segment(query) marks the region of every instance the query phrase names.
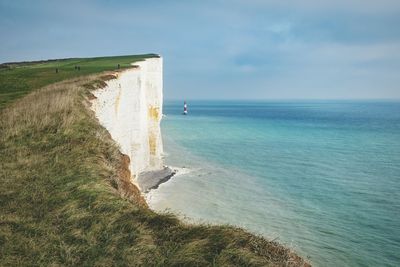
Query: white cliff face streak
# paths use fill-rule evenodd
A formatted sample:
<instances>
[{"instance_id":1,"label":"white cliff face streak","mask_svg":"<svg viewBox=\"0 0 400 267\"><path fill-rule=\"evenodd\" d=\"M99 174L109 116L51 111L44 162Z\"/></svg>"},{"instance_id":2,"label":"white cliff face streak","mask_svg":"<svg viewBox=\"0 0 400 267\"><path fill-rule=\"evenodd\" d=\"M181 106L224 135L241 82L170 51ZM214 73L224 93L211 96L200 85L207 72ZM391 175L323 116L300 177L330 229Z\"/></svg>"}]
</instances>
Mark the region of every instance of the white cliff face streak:
<instances>
[{"instance_id":1,"label":"white cliff face streak","mask_svg":"<svg viewBox=\"0 0 400 267\"><path fill-rule=\"evenodd\" d=\"M163 70L162 57L158 58L152 58L135 63L136 68L128 69L122 72L115 74L117 78L106 82L107 87L92 92L96 97L92 103L92 107L101 124L108 130L112 137L119 145L122 153L130 156L130 169L132 176L132 182L137 185L140 189L146 191L158 185L167 176L171 176L171 171L163 167L163 162L162 158L163 150L160 127L160 123L162 116L163 92ZM147 177L148 181L140 182L140 176Z\"/></svg>"}]
</instances>

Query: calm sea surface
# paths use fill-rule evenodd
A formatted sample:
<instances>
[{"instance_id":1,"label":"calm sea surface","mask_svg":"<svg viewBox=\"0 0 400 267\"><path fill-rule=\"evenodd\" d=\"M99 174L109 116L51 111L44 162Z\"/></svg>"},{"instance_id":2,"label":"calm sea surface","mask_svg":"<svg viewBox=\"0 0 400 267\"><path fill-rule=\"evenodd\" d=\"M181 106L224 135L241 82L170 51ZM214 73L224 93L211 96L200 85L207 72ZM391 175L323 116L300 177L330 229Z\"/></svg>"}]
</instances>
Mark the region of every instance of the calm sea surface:
<instances>
[{"instance_id":1,"label":"calm sea surface","mask_svg":"<svg viewBox=\"0 0 400 267\"><path fill-rule=\"evenodd\" d=\"M400 266L400 102L332 101L296 102L224 102L194 101L189 103L189 116L181 115L183 106L182 102L166 102L164 106L165 117L162 123L163 138L167 165L186 168L189 172L175 177L149 193L148 198L151 207L157 210L169 209L193 221L216 223L227 223L243 227L289 246L318 266Z\"/></svg>"}]
</instances>

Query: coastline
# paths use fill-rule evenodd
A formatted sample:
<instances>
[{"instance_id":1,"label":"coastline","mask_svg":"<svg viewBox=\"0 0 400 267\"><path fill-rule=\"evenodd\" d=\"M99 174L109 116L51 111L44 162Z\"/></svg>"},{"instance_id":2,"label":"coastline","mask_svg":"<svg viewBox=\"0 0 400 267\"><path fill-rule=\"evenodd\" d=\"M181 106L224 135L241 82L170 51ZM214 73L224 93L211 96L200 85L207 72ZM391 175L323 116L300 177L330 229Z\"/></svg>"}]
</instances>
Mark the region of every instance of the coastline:
<instances>
[{"instance_id":1,"label":"coastline","mask_svg":"<svg viewBox=\"0 0 400 267\"><path fill-rule=\"evenodd\" d=\"M162 109L162 60L152 59L149 65L147 61L136 62L135 67L116 74L114 78L105 82L105 86L92 92L95 97L91 101L91 107L100 123L109 133L112 139L118 144L120 153L129 159L128 164L131 182L137 189L145 205L154 212L161 211L150 206L151 197L159 191L151 192L175 176L187 174L190 170L185 167L179 168L170 167L164 163L164 151L160 124L163 116ZM213 225L217 227L230 223L222 220ZM218 211L212 206L206 205L205 207L214 213ZM207 224L206 217L200 221L200 225ZM197 195L195 185L190 191ZM184 224L191 222L183 219ZM194 205L201 205L202 200ZM244 229L242 224L235 224ZM218 199L218 195L210 198ZM204 175L211 174L207 171ZM201 183L200 179L195 180ZM177 164L187 164L176 162ZM192 223L197 221L192 219Z\"/></svg>"},{"instance_id":2,"label":"coastline","mask_svg":"<svg viewBox=\"0 0 400 267\"><path fill-rule=\"evenodd\" d=\"M162 93L163 89L162 80L162 58L158 57L132 63L132 68L115 73L105 80L103 86L93 91L90 98L91 104L91 108L94 112L100 123L109 133L112 139L119 145L121 154L127 159L131 183L137 187L143 195L153 189L157 189L159 185L166 182L174 176L178 171L178 169L164 165L163 156L163 147L161 135L160 123L163 116L162 111Z\"/></svg>"},{"instance_id":3,"label":"coastline","mask_svg":"<svg viewBox=\"0 0 400 267\"><path fill-rule=\"evenodd\" d=\"M158 57L132 63L132 68L114 74L112 79L105 81L105 86L92 92L94 96L91 100L91 108L94 112L100 123L109 132L111 137L120 146L120 152L129 158L129 168L131 175L131 181L143 194L157 187L162 183L170 179L176 172L164 165L162 156L163 152L163 147L161 135L160 124L162 117L163 93L162 74L162 58Z\"/></svg>"},{"instance_id":4,"label":"coastline","mask_svg":"<svg viewBox=\"0 0 400 267\"><path fill-rule=\"evenodd\" d=\"M130 147L115 141L116 129L111 126L123 125L118 119L116 124L104 125L92 109L96 98L96 89L103 88L109 84L117 85L113 73L123 77L123 71L116 71L106 73L97 71L96 75L81 77L57 83L45 80L50 85L31 93L9 105L2 112L1 128L5 134L1 136L6 153L1 155L4 165L3 174L4 223L0 230L0 234L6 241L0 248L2 256L0 262L6 266L39 264L44 265L127 265L150 266L164 265L185 266L248 266L308 266L306 262L291 250L274 241L269 241L239 228L223 225L218 226L190 224L181 221L173 214L159 214L148 208L141 193L133 183L131 172L137 170L131 168L133 162L148 159L149 166L158 162L153 157L136 158L120 153ZM33 79L32 72L43 78L42 72L36 68L20 68L22 73L7 72L7 77L17 78L26 72L28 79ZM98 65L104 60L95 58L81 64L82 69L94 62ZM95 70L107 69L110 63L107 57L105 63ZM50 67L46 74L51 77L56 75ZM119 57L114 59L115 65L121 62ZM143 132L156 133L146 127ZM122 93L119 106L124 106ZM155 145L152 150L153 156L157 153ZM66 69L72 66L66 61ZM71 76L76 73L71 69ZM118 109L116 115L121 114Z\"/></svg>"}]
</instances>

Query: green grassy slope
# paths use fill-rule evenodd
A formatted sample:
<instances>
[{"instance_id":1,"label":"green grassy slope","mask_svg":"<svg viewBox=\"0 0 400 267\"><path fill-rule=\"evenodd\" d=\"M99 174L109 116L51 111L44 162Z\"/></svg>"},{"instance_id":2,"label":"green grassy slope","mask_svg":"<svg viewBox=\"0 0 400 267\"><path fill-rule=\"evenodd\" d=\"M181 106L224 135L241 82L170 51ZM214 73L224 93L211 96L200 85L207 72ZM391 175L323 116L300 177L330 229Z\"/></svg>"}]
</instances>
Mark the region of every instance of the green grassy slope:
<instances>
[{"instance_id":1,"label":"green grassy slope","mask_svg":"<svg viewBox=\"0 0 400 267\"><path fill-rule=\"evenodd\" d=\"M0 109L10 102L24 95L34 89L56 82L71 78L83 76L104 71L116 69L119 63L121 68L128 68L132 62L142 59L157 56L154 54L146 54L144 55L138 55L109 57L87 58L77 58L34 62L12 63L5 63L0 65ZM76 70L74 66L80 66L80 71ZM56 74L56 68L60 71Z\"/></svg>"},{"instance_id":2,"label":"green grassy slope","mask_svg":"<svg viewBox=\"0 0 400 267\"><path fill-rule=\"evenodd\" d=\"M126 182L128 175L126 157L120 154L116 145L104 128L100 126L89 108L90 91L97 85L101 85L106 73L102 73L60 82L32 92L4 107L0 113L0 266L302 266L304 262L287 248L233 227L226 226L186 225L170 214L160 215L148 209L136 188ZM42 84L51 83L52 79L41 76L35 69L41 66L24 66ZM27 76L23 78L26 84L31 84L26 90L19 86L24 93L37 87L37 83ZM102 66L92 66L100 71L107 66L111 68L117 61L111 60L93 59L108 63ZM10 75L18 82L18 76Z\"/></svg>"}]
</instances>

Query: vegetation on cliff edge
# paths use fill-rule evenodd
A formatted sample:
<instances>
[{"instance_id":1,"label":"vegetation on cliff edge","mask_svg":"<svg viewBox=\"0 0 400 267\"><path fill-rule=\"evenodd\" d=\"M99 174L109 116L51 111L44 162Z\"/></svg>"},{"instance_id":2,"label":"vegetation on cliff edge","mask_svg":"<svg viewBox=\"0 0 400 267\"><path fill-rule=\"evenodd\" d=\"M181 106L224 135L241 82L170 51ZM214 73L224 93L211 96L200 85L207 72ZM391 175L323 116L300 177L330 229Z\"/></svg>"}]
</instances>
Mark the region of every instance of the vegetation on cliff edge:
<instances>
[{"instance_id":1,"label":"vegetation on cliff edge","mask_svg":"<svg viewBox=\"0 0 400 267\"><path fill-rule=\"evenodd\" d=\"M2 87L12 81L18 83L24 74L18 68L6 70L11 78L1 70L0 81L0 92L13 95L2 102L12 101L0 110L0 256L0 266L183 266L301 266L306 264L290 250L278 244L230 226L189 225L179 221L173 214L158 214L148 209L136 188L128 183L127 157L122 155L106 130L100 126L89 106L90 91L104 83L105 74L87 75L76 74L77 78L55 83L60 77L43 78L31 68L41 68L35 65L20 66L33 76L24 76L23 84L15 85L15 89ZM110 66L118 63L118 59L109 60ZM98 72L103 71L107 67L97 66ZM50 84L43 88L26 93L46 84ZM30 79L43 79L39 83ZM13 71L17 72L16 76L11 75ZM17 96L26 95L16 100ZM51 62L39 64L55 64Z\"/></svg>"}]
</instances>

